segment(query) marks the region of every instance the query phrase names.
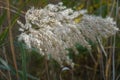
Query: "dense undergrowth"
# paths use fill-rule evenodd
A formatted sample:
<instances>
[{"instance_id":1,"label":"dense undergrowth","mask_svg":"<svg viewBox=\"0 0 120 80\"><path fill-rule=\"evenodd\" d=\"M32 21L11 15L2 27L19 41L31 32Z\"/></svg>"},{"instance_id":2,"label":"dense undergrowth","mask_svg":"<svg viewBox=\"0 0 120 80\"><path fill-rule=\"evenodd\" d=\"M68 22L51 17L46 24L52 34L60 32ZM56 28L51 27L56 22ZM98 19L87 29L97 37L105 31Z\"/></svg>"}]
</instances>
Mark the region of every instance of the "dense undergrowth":
<instances>
[{"instance_id":1,"label":"dense undergrowth","mask_svg":"<svg viewBox=\"0 0 120 80\"><path fill-rule=\"evenodd\" d=\"M120 23L120 9L119 11L120 1L118 0L0 0L0 80L119 80L120 78L120 49L119 51L120 45L120 37L119 32L115 35L106 40L107 39L103 40L102 45L98 45L93 42L89 41L91 45L92 49L91 54L92 52L92 55L83 47L80 45L76 45L77 51L78 49L79 54L75 55L74 53L75 53L72 49L68 49L69 53L69 57L72 59L75 64L73 69L69 64L64 63L64 67L61 67L54 59L46 60L46 57L39 55L39 53L34 47L30 50L27 49L25 44L21 42L18 41L18 35L20 34L19 30L18 30L20 26L17 24L17 20L21 20L24 24L25 22L25 17L24 19L25 14L29 8L30 9L33 5L36 8L44 7L48 4L51 3L56 4L61 1L62 1L64 5L75 10L87 9L88 10L88 14L92 15L101 16L104 18L107 16L109 16L113 17L117 24L117 25L119 29ZM81 20L80 19L79 17L76 21L77 21ZM107 55L106 57L104 54L105 52Z\"/></svg>"}]
</instances>

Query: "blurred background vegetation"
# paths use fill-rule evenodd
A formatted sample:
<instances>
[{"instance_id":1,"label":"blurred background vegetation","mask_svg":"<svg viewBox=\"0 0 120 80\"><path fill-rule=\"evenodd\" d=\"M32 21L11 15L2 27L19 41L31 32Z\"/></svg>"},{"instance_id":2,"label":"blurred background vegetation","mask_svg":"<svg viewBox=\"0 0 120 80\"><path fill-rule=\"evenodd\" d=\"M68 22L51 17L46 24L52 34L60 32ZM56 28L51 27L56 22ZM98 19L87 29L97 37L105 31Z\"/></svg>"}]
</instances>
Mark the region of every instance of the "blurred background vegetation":
<instances>
[{"instance_id":1,"label":"blurred background vegetation","mask_svg":"<svg viewBox=\"0 0 120 80\"><path fill-rule=\"evenodd\" d=\"M93 62L92 58L86 49L85 49L79 45L76 45L77 50L78 48L79 53L78 55L74 55L74 53L70 48L69 52L70 51L69 55L71 59L75 62L75 66L73 70L69 65L65 64L66 67L61 68L59 64L55 61L53 59L47 60L42 56L40 56L36 50L32 49L31 51L26 49L25 45L22 43L18 42L17 37L20 33L18 30L19 26L16 22L19 18L23 23L25 22L24 18L25 12L33 6L37 8L43 7L50 3L55 4L62 1L63 2L65 6L69 7L75 10L86 9L88 10L88 14L100 16L104 17L109 16L113 17L115 21L116 20L118 28L120 25L120 10L119 5L120 7L120 1L118 0L0 0L0 80L120 80L120 34L118 33L117 33L115 41L114 38L115 36L109 38L107 41L103 42L103 45L108 56L106 58L103 54L103 52L98 46L92 42L89 43L93 46L92 52L92 56L95 58L95 62ZM114 43L116 44L114 48ZM115 52L114 50L115 47Z\"/></svg>"}]
</instances>

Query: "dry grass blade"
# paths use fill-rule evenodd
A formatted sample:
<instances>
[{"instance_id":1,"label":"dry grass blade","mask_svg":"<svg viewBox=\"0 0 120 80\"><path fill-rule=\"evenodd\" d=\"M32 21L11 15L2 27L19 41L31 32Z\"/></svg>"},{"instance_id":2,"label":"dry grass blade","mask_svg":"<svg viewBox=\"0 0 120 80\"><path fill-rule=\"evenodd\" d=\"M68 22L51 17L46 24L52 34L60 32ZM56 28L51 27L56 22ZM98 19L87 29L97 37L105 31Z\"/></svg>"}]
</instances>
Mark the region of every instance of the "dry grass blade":
<instances>
[{"instance_id":1,"label":"dry grass blade","mask_svg":"<svg viewBox=\"0 0 120 80\"><path fill-rule=\"evenodd\" d=\"M4 73L4 71L3 73L0 69L0 75L4 77L6 80L10 80Z\"/></svg>"},{"instance_id":2,"label":"dry grass blade","mask_svg":"<svg viewBox=\"0 0 120 80\"><path fill-rule=\"evenodd\" d=\"M4 46L3 47L3 52L6 62L8 63L7 55L6 54L6 50ZM9 70L8 73L9 80L11 80L11 74Z\"/></svg>"},{"instance_id":3,"label":"dry grass blade","mask_svg":"<svg viewBox=\"0 0 120 80\"><path fill-rule=\"evenodd\" d=\"M9 33L10 45L11 50L13 59L14 65L16 72L17 80L19 80L18 71L17 64L16 60L14 47L13 43L12 30L11 22L10 15L10 7L9 0L6 0L6 3L8 8L7 13L8 21L9 29Z\"/></svg>"}]
</instances>

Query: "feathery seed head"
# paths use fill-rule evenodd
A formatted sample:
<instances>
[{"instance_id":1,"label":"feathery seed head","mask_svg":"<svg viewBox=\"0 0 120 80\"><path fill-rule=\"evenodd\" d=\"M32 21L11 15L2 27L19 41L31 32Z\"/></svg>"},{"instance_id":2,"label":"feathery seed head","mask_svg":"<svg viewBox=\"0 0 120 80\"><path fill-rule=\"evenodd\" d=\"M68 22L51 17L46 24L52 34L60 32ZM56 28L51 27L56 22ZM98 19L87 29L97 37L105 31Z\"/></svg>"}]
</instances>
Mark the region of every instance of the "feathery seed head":
<instances>
[{"instance_id":1,"label":"feathery seed head","mask_svg":"<svg viewBox=\"0 0 120 80\"><path fill-rule=\"evenodd\" d=\"M89 44L86 39L87 38L91 40L96 42L96 37L99 36L102 38L104 37L106 38L114 34L118 31L118 27L117 29L115 22L109 17L104 19L100 17L93 16L85 14L86 12L86 10L75 11L70 8L66 8L66 7L62 5L63 3L56 4L58 5L49 4L45 7L42 9L36 9L32 8L28 10L25 16L26 22L25 24L24 24L19 21L18 20L18 24L20 24L21 28L19 29L21 32L20 36L19 34L19 38L20 42L22 39L24 42L28 47L29 48L33 47L38 49L40 54L42 55L49 56L49 55L57 61L62 65L63 63L63 61L65 61L72 66L74 65L74 64L71 59L70 60L68 56L68 51L64 50L67 48L73 48L73 50L77 51L77 50L74 45L79 42L82 46L88 48L86 49L91 50L91 46ZM83 15L80 22L77 23L73 20L79 16L79 15Z\"/></svg>"}]
</instances>

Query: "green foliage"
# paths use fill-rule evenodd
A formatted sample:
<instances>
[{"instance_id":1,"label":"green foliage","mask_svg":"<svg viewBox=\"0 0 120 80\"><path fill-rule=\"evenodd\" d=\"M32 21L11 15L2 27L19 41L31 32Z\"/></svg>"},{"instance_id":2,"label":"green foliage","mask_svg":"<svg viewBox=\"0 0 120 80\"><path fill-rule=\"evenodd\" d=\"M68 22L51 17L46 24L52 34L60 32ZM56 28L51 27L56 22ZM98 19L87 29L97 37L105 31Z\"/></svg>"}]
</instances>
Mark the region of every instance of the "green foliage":
<instances>
[{"instance_id":1,"label":"green foliage","mask_svg":"<svg viewBox=\"0 0 120 80\"><path fill-rule=\"evenodd\" d=\"M0 35L0 47L2 45L4 41L7 36L8 32L8 27L4 29L5 30L1 32ZM4 21L6 16L6 12L2 12L4 13L0 16L0 28L2 28L2 25Z\"/></svg>"},{"instance_id":2,"label":"green foliage","mask_svg":"<svg viewBox=\"0 0 120 80\"><path fill-rule=\"evenodd\" d=\"M8 30L8 26L0 35L0 47L2 45L5 40L6 36L7 38Z\"/></svg>"},{"instance_id":3,"label":"green foliage","mask_svg":"<svg viewBox=\"0 0 120 80\"><path fill-rule=\"evenodd\" d=\"M13 76L14 75L16 74L16 73L14 68L7 63L4 59L0 57L0 70L6 70L11 72ZM30 74L26 73L26 77L27 77L32 80L39 80L39 79L35 77ZM23 71L19 71L21 70L18 71L19 75L23 75ZM20 80L26 80L22 78L24 77L20 77Z\"/></svg>"},{"instance_id":4,"label":"green foliage","mask_svg":"<svg viewBox=\"0 0 120 80\"><path fill-rule=\"evenodd\" d=\"M6 12L2 12L4 13L0 16L0 29L2 25L6 16Z\"/></svg>"},{"instance_id":5,"label":"green foliage","mask_svg":"<svg viewBox=\"0 0 120 80\"><path fill-rule=\"evenodd\" d=\"M107 13L108 13L107 10L107 5L103 5L99 7L94 13L96 15L101 15L102 17L106 17Z\"/></svg>"},{"instance_id":6,"label":"green foliage","mask_svg":"<svg viewBox=\"0 0 120 80\"><path fill-rule=\"evenodd\" d=\"M27 80L27 76L26 63L26 57L25 48L24 50L23 46L21 42L20 45L21 56L22 60L21 58L22 62L22 72L23 70L22 76L22 80Z\"/></svg>"},{"instance_id":7,"label":"green foliage","mask_svg":"<svg viewBox=\"0 0 120 80\"><path fill-rule=\"evenodd\" d=\"M65 6L73 8L77 5L79 5L78 1L80 0L70 0L72 1L66 0L62 0L62 1Z\"/></svg>"},{"instance_id":8,"label":"green foliage","mask_svg":"<svg viewBox=\"0 0 120 80\"><path fill-rule=\"evenodd\" d=\"M1 62L0 68L1 68L5 69L10 70L10 68L8 64L5 60L0 57L0 64Z\"/></svg>"},{"instance_id":9,"label":"green foliage","mask_svg":"<svg viewBox=\"0 0 120 80\"><path fill-rule=\"evenodd\" d=\"M79 44L77 44L75 45L77 49L79 52L79 53L83 53L88 52L87 48L86 48Z\"/></svg>"},{"instance_id":10,"label":"green foliage","mask_svg":"<svg viewBox=\"0 0 120 80\"><path fill-rule=\"evenodd\" d=\"M101 0L93 0L94 4L96 4L100 3Z\"/></svg>"}]
</instances>

